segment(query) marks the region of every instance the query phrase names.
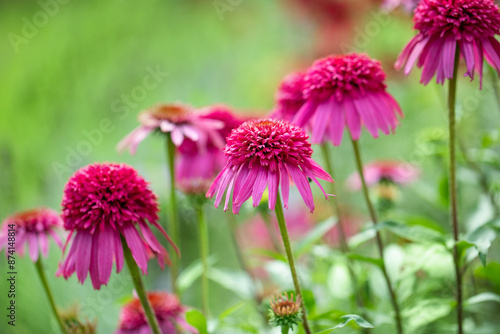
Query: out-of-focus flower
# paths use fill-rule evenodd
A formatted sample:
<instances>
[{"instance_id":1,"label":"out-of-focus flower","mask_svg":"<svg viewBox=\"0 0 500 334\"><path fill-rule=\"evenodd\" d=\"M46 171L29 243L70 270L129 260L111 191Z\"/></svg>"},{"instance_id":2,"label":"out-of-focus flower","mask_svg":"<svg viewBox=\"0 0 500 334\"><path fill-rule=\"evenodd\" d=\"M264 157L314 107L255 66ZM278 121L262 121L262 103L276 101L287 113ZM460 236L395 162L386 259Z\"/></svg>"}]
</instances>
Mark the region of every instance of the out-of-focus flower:
<instances>
[{"instance_id":1,"label":"out-of-focus flower","mask_svg":"<svg viewBox=\"0 0 500 334\"><path fill-rule=\"evenodd\" d=\"M365 180L368 186L376 185L382 182L387 182L395 184L404 185L411 183L417 180L420 174L420 170L416 167L408 163L397 161L386 160L388 161L377 161L367 164L363 169ZM348 188L352 190L357 190L361 189L361 180L358 173L354 173L348 178L347 183Z\"/></svg>"},{"instance_id":2,"label":"out-of-focus flower","mask_svg":"<svg viewBox=\"0 0 500 334\"><path fill-rule=\"evenodd\" d=\"M275 97L276 103L276 107L270 118L283 119L291 122L293 118L305 102L303 97L302 86L304 74L299 72L295 73L291 73L285 77L279 87Z\"/></svg>"},{"instance_id":3,"label":"out-of-focus flower","mask_svg":"<svg viewBox=\"0 0 500 334\"><path fill-rule=\"evenodd\" d=\"M355 213L349 208L342 208L340 217L342 225L346 238L347 239L355 235L359 232L361 228L363 223L367 221L364 216ZM324 237L324 241L329 245L336 246L340 244L340 237L339 224L336 224L333 228L326 233Z\"/></svg>"},{"instance_id":4,"label":"out-of-focus flower","mask_svg":"<svg viewBox=\"0 0 500 334\"><path fill-rule=\"evenodd\" d=\"M480 79L482 83L484 57L497 71L500 71L500 43L494 38L500 31L500 15L498 6L491 0L422 0L415 10L414 20L414 28L420 32L411 40L401 53L395 65L398 70L404 66L404 73L409 74L415 64L423 69L420 82L425 85L429 83L435 75L438 83L444 84L445 80L453 78L456 51L460 53L465 61L467 70L465 75L473 79L475 71L479 72Z\"/></svg>"},{"instance_id":5,"label":"out-of-focus flower","mask_svg":"<svg viewBox=\"0 0 500 334\"><path fill-rule=\"evenodd\" d=\"M80 320L78 313L79 313L79 306L74 306L66 310L61 311L60 315L63 322L69 334L93 334L97 333L96 329L97 321L87 321L89 320L84 321Z\"/></svg>"},{"instance_id":6,"label":"out-of-focus flower","mask_svg":"<svg viewBox=\"0 0 500 334\"><path fill-rule=\"evenodd\" d=\"M254 207L258 206L267 186L269 194L268 208L274 211L280 186L283 199L284 206L288 208L289 188L290 177L294 182L311 213L314 209L313 196L308 180L309 178L318 185L326 197L327 197L317 178L332 182L332 178L311 158L312 150L306 134L302 129L285 121L265 120L254 120L243 123L239 128L235 129L227 139L227 144L224 150L227 160L226 166L217 177L207 193L207 198L216 195L215 205L217 208L222 199L223 193L227 191L224 211L228 208L229 199L233 192L233 213L237 214L245 201L252 197Z\"/></svg>"},{"instance_id":7,"label":"out-of-focus flower","mask_svg":"<svg viewBox=\"0 0 500 334\"><path fill-rule=\"evenodd\" d=\"M382 5L382 9L390 11L394 10L399 7L401 6L406 12L411 13L417 6L420 1L421 0L384 0L383 4Z\"/></svg>"},{"instance_id":8,"label":"out-of-focus flower","mask_svg":"<svg viewBox=\"0 0 500 334\"><path fill-rule=\"evenodd\" d=\"M190 107L179 103L172 104L161 104L144 111L139 114L138 119L141 125L124 138L117 146L117 150L120 152L128 148L131 154L134 154L139 144L152 132L156 130L161 132L170 134L173 143L178 147L183 143L185 139L189 139L197 143L200 150L204 150L209 139L216 145L221 148L224 146L224 142L218 131L224 126L223 122L214 119L202 117Z\"/></svg>"},{"instance_id":9,"label":"out-of-focus flower","mask_svg":"<svg viewBox=\"0 0 500 334\"><path fill-rule=\"evenodd\" d=\"M7 256L8 252L9 244L14 245L16 253L23 257L26 244L30 257L33 262L37 261L41 250L43 257L48 257L49 243L49 236L53 238L57 245L62 249L62 244L61 240L56 232L62 229L62 220L57 212L51 209L45 208L38 208L36 209L20 212L8 217L4 220L0 234L0 250L4 249Z\"/></svg>"},{"instance_id":10,"label":"out-of-focus flower","mask_svg":"<svg viewBox=\"0 0 500 334\"><path fill-rule=\"evenodd\" d=\"M198 333L198 331L187 323L184 318L185 314L185 307L180 304L179 300L175 295L165 292L153 292L147 293L147 297L157 317L160 328L164 334L173 334L178 333L177 326L191 333ZM148 324L147 319L141 304L138 298L135 296L133 300L124 305L120 313L119 328L114 334L153 334Z\"/></svg>"},{"instance_id":11,"label":"out-of-focus flower","mask_svg":"<svg viewBox=\"0 0 500 334\"><path fill-rule=\"evenodd\" d=\"M222 150L225 144L225 140L232 130L240 125L243 121L236 117L230 108L220 105L203 108L199 113L199 118L220 122L223 126L217 130L219 136L215 137L208 137L205 147L201 148L197 143L191 139L187 139L179 146L177 158L175 162L176 166L176 176L178 184L184 189L188 186L197 184L202 185L213 180L214 177L221 171L225 164L225 158Z\"/></svg>"},{"instance_id":12,"label":"out-of-focus flower","mask_svg":"<svg viewBox=\"0 0 500 334\"><path fill-rule=\"evenodd\" d=\"M148 184L133 168L124 164L105 163L86 166L75 173L69 180L65 187L62 204L63 208L62 217L64 221L64 228L70 232L64 250L72 239L72 244L65 260L60 266L57 275L63 275L66 279L76 271L78 280L83 284L89 272L94 289L99 289L102 284L106 285L111 274L113 262L116 262L116 272L120 272L123 266L124 255L122 241L125 241L130 250L135 261L143 273L147 273L148 253L158 256L158 263L163 268L164 264L170 262L168 254L153 234L147 222L159 229L168 241L175 247L166 233L158 223L158 207L156 195L149 189ZM136 228L140 229L142 236Z\"/></svg>"},{"instance_id":13,"label":"out-of-focus flower","mask_svg":"<svg viewBox=\"0 0 500 334\"><path fill-rule=\"evenodd\" d=\"M298 325L301 321L301 299L299 295L294 301L294 297L293 292L289 298L288 293L285 292L284 294L278 294L273 298L271 298L270 302L271 308L269 313L270 317L270 323L276 327L284 327L293 328L294 325Z\"/></svg>"},{"instance_id":14,"label":"out-of-focus flower","mask_svg":"<svg viewBox=\"0 0 500 334\"><path fill-rule=\"evenodd\" d=\"M377 138L380 130L385 134L392 133L399 122L396 114L402 115L401 109L395 100L386 90L385 75L379 62L369 58L365 55L352 53L344 56L330 56L316 61L306 72L303 79L303 95L305 102L295 116L294 121L298 126L311 128L313 143L323 143L330 140L334 145L340 145L343 137L344 128L347 127L353 139L358 140L361 134L361 126L364 125L372 136Z\"/></svg>"}]
</instances>

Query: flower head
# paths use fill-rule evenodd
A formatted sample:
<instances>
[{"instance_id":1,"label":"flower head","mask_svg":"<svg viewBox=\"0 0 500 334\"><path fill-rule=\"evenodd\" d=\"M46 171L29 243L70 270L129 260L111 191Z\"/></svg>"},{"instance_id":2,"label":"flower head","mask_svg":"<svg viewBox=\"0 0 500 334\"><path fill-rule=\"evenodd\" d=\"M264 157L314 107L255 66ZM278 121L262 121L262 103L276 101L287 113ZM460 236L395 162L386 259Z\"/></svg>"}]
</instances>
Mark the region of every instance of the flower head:
<instances>
[{"instance_id":1,"label":"flower head","mask_svg":"<svg viewBox=\"0 0 500 334\"><path fill-rule=\"evenodd\" d=\"M157 255L160 267L169 262L168 254L153 234L147 222L159 229L168 241L172 243L169 237L158 223L158 207L156 195L150 190L146 181L131 167L124 164L104 163L90 165L79 170L71 177L65 187L62 204L63 210L62 215L64 222L64 228L70 232L64 250L72 239L72 245L64 262L59 266L58 275L63 275L66 279L76 271L77 276L82 285L89 272L94 289L99 289L102 284L107 284L111 273L113 261L116 261L116 272L122 270L124 257L122 246L123 239L130 249L134 259L143 273L147 273L148 254Z\"/></svg>"},{"instance_id":2,"label":"flower head","mask_svg":"<svg viewBox=\"0 0 500 334\"><path fill-rule=\"evenodd\" d=\"M36 209L20 212L8 217L4 220L0 234L0 250L4 249L7 255L10 245L14 244L15 252L23 257L25 245L28 245L29 255L32 261L37 262L40 250L43 256L47 257L49 248L48 237L51 237L61 249L62 243L57 233L62 227L62 221L58 213L51 209L45 208L38 208Z\"/></svg>"},{"instance_id":3,"label":"flower head","mask_svg":"<svg viewBox=\"0 0 500 334\"><path fill-rule=\"evenodd\" d=\"M473 79L475 70L479 71L480 81L482 81L483 63L484 57L495 69L500 70L500 43L494 38L500 31L500 16L499 9L493 0L422 0L415 11L414 20L414 28L420 32L411 40L401 53L395 65L398 70L404 66L404 74L409 74L416 63L418 68L423 68L421 79L421 83L428 84L435 75L438 83L443 84L445 80L453 78L456 51L460 53L464 58L467 68L466 75Z\"/></svg>"},{"instance_id":4,"label":"flower head","mask_svg":"<svg viewBox=\"0 0 500 334\"><path fill-rule=\"evenodd\" d=\"M280 186L285 208L288 207L289 187L289 179L291 178L297 186L302 197L311 212L314 210L313 198L308 178L317 184L327 197L317 178L333 182L332 178L311 158L312 150L306 134L302 129L286 121L264 120L252 120L244 123L232 132L227 139L227 144L224 150L227 161L225 166L217 177L207 193L207 198L216 195L215 205L217 208L227 188L225 207L227 211L229 200L232 192L233 213L237 214L245 201L252 197L254 207L258 206L267 186L269 194L268 207L273 211L277 200L278 190Z\"/></svg>"},{"instance_id":5,"label":"flower head","mask_svg":"<svg viewBox=\"0 0 500 334\"><path fill-rule=\"evenodd\" d=\"M402 185L411 183L417 180L421 171L414 166L407 163L396 161L381 161L376 161L366 165L363 169L363 173L367 184L369 186L377 185L379 183L384 182ZM357 190L361 189L361 181L358 173L354 173L349 178L347 182L348 187L353 190Z\"/></svg>"},{"instance_id":6,"label":"flower head","mask_svg":"<svg viewBox=\"0 0 500 334\"><path fill-rule=\"evenodd\" d=\"M298 325L301 321L301 299L299 295L294 301L294 296L292 292L289 298L288 293L285 292L284 294L278 294L273 297L270 301L271 308L270 313L270 323L275 326L280 327L287 326L291 328L295 325Z\"/></svg>"},{"instance_id":7,"label":"flower head","mask_svg":"<svg viewBox=\"0 0 500 334\"><path fill-rule=\"evenodd\" d=\"M303 97L302 88L304 74L297 72L298 73L293 73L286 76L279 87L275 97L276 101L276 107L271 116L273 118L291 121L295 115L305 102Z\"/></svg>"},{"instance_id":8,"label":"flower head","mask_svg":"<svg viewBox=\"0 0 500 334\"><path fill-rule=\"evenodd\" d=\"M189 187L189 185L201 185L212 181L213 179L225 165L225 158L222 150L225 145L225 139L233 129L240 125L243 121L234 115L233 111L227 107L221 105L217 105L200 110L200 119L204 119L216 121L221 123L222 127L217 130L219 136L214 136L207 138L206 145L201 149L197 142L190 139L185 139L178 149L178 155L176 161L176 177L179 184L183 184Z\"/></svg>"},{"instance_id":9,"label":"flower head","mask_svg":"<svg viewBox=\"0 0 500 334\"><path fill-rule=\"evenodd\" d=\"M178 103L172 104L161 104L153 107L140 113L138 119L141 125L124 138L117 146L117 151L122 151L128 147L130 152L134 154L140 142L146 138L152 132L157 130L163 133L169 133L173 142L176 146L180 146L185 139L190 139L198 144L201 150L205 148L208 138L212 138L213 141L223 146L223 142L217 130L223 127L222 122L212 119L200 117L191 107Z\"/></svg>"},{"instance_id":10,"label":"flower head","mask_svg":"<svg viewBox=\"0 0 500 334\"><path fill-rule=\"evenodd\" d=\"M178 299L175 295L165 292L149 292L147 297L156 315L161 329L163 333L177 333L176 326L177 325L192 333L198 333L198 331L186 323L184 319L185 308L180 303ZM120 315L119 328L114 334L151 334L152 332L148 324L146 316L139 299L136 296L132 301L128 302L122 309Z\"/></svg>"},{"instance_id":11,"label":"flower head","mask_svg":"<svg viewBox=\"0 0 500 334\"><path fill-rule=\"evenodd\" d=\"M321 143L329 140L335 145L340 145L343 137L344 127L348 128L354 141L360 138L361 131L361 125L364 124L371 135L376 138L381 130L385 135L394 131L399 122L396 113L402 116L400 108L395 100L386 90L385 80L386 76L379 62L371 59L365 55L352 53L344 56L330 56L316 61L307 71L304 76L302 86L303 97L305 102L295 116L294 121L298 126L311 128L313 143Z\"/></svg>"}]
</instances>

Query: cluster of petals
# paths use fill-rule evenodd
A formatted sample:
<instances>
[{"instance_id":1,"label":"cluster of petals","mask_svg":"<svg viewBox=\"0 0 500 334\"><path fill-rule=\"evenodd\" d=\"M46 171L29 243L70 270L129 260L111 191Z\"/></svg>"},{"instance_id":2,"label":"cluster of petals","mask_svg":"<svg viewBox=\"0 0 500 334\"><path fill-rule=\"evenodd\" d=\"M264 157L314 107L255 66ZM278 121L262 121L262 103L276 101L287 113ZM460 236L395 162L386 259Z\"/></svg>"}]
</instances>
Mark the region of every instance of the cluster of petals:
<instances>
[{"instance_id":1,"label":"cluster of petals","mask_svg":"<svg viewBox=\"0 0 500 334\"><path fill-rule=\"evenodd\" d=\"M408 163L398 161L386 160L371 162L363 167L363 172L367 186L372 186L384 181L385 181L401 185L409 184L416 181L420 175L420 169ZM358 173L354 173L348 178L347 183L348 188L352 190L357 190L361 189L361 180Z\"/></svg>"},{"instance_id":2,"label":"cluster of petals","mask_svg":"<svg viewBox=\"0 0 500 334\"><path fill-rule=\"evenodd\" d=\"M267 186L269 197L268 203L269 209L274 210L280 188L284 206L288 207L290 179L295 183L305 203L312 213L314 209L313 197L308 178L317 184L323 192L327 196L317 179L333 182L332 178L311 158L312 150L307 135L304 130L284 120L276 120L266 119L247 121L233 131L227 139L227 144L224 150L227 161L225 166L214 181L207 193L207 198L216 195L215 206L219 205L226 191L225 210L227 210L232 192L232 210L236 215L245 201L252 197L254 207L258 206Z\"/></svg>"},{"instance_id":3,"label":"cluster of petals","mask_svg":"<svg viewBox=\"0 0 500 334\"><path fill-rule=\"evenodd\" d=\"M61 264L57 274L62 275L67 279L76 271L77 279L83 284L89 272L94 289L99 289L102 284L107 284L111 274L113 262L116 262L116 271L120 272L123 266L124 256L122 242L126 242L127 246L130 250L135 261L143 273L147 273L147 263L150 255L157 255L159 265L163 268L164 264L169 262L169 256L165 249L156 238L150 228L150 224L159 229L168 241L172 243L168 235L158 223L158 207L156 195L150 190L147 182L131 167L124 164L104 163L90 165L79 170L70 178L65 187L62 205L63 209L62 216L64 223L64 228L70 232L63 250L71 243L71 247L65 259Z\"/></svg>"},{"instance_id":4,"label":"cluster of petals","mask_svg":"<svg viewBox=\"0 0 500 334\"><path fill-rule=\"evenodd\" d=\"M414 21L414 28L419 32L407 45L401 53L395 65L397 69L404 68L404 73L409 74L414 66L422 68L421 83L428 84L435 75L437 82L443 84L445 80L453 78L456 54L460 54L464 59L466 66L465 76L469 76L472 80L476 71L478 72L482 83L484 59L500 72L500 44L495 37L500 31L500 16L499 9L493 0L422 0L415 10Z\"/></svg>"},{"instance_id":5,"label":"cluster of petals","mask_svg":"<svg viewBox=\"0 0 500 334\"><path fill-rule=\"evenodd\" d=\"M23 257L26 244L28 249L30 258L35 263L38 259L40 251L44 257L48 257L49 245L49 238L50 236L61 249L62 243L58 233L62 228L62 220L58 213L51 209L45 208L38 208L31 210L20 212L8 217L4 220L0 234L0 250L4 249L6 253L9 247L9 232L12 231L12 225L14 225L15 241L15 252Z\"/></svg>"},{"instance_id":6,"label":"cluster of petals","mask_svg":"<svg viewBox=\"0 0 500 334\"><path fill-rule=\"evenodd\" d=\"M151 292L147 293L147 297L157 318L162 333L177 333L177 326L191 333L198 333L198 331L187 323L185 319L185 308L180 304L179 300L175 295L165 292ZM121 311L118 329L114 334L153 334L149 325L143 308L138 298L134 296L134 299L124 305Z\"/></svg>"},{"instance_id":7,"label":"cluster of petals","mask_svg":"<svg viewBox=\"0 0 500 334\"><path fill-rule=\"evenodd\" d=\"M402 116L401 109L395 100L386 90L385 80L386 76L379 62L363 54L352 53L347 55L331 56L318 60L302 75L298 74L285 78L277 94L277 111L273 116L277 115L283 119L291 119L296 125L308 129L312 133L311 142L316 143L332 142L335 146L341 144L345 128L349 130L351 137L358 141L363 125L373 137L377 138L380 130L387 135L394 131L399 122L398 115Z\"/></svg>"},{"instance_id":8,"label":"cluster of petals","mask_svg":"<svg viewBox=\"0 0 500 334\"><path fill-rule=\"evenodd\" d=\"M140 113L138 117L140 125L118 143L117 148L119 152L123 151L128 148L131 154L135 153L138 145L152 132L157 131L169 134L173 142L177 147L181 146L185 139L189 139L197 143L201 151L205 148L209 140L222 149L224 142L218 131L224 126L223 122L215 119L205 117L196 111L192 107L179 103L172 104L161 104L153 107Z\"/></svg>"}]
</instances>

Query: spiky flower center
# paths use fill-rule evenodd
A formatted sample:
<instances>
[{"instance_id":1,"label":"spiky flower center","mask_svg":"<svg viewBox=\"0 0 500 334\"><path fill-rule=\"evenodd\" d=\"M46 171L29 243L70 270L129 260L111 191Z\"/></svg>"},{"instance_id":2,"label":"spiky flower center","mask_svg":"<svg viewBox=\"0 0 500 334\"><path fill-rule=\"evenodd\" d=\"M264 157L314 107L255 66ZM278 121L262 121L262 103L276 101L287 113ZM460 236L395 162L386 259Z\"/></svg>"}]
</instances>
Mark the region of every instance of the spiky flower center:
<instances>
[{"instance_id":1,"label":"spiky flower center","mask_svg":"<svg viewBox=\"0 0 500 334\"><path fill-rule=\"evenodd\" d=\"M497 5L491 0L422 0L416 9L414 18L415 28L425 35L431 35L436 34L442 37L448 34L452 34L457 39L472 37L491 37L500 32L500 14Z\"/></svg>"},{"instance_id":2,"label":"spiky flower center","mask_svg":"<svg viewBox=\"0 0 500 334\"><path fill-rule=\"evenodd\" d=\"M306 73L304 77L303 86L303 92L305 100L312 99L322 100L330 98L333 94L340 101L345 95L354 96L368 92L377 92L386 89L384 81L386 77L379 62L371 59L363 54L357 54L353 53L345 56L330 56L316 61Z\"/></svg>"},{"instance_id":3,"label":"spiky flower center","mask_svg":"<svg viewBox=\"0 0 500 334\"><path fill-rule=\"evenodd\" d=\"M253 165L268 166L272 168L276 168L279 162L283 162L292 163L298 165L306 159L311 157L312 151L310 143L307 141L308 137L304 130L285 121L267 120L255 120L246 122L236 129L232 131L231 135L227 138L227 145L224 151L229 164L238 166L248 162L252 167Z\"/></svg>"},{"instance_id":4,"label":"spiky flower center","mask_svg":"<svg viewBox=\"0 0 500 334\"><path fill-rule=\"evenodd\" d=\"M139 122L144 125L149 126L149 125L153 126L159 121L168 121L172 123L179 124L186 123L189 119L190 109L188 106L178 103L172 104L163 104L157 105L147 110L140 113L138 117Z\"/></svg>"}]
</instances>

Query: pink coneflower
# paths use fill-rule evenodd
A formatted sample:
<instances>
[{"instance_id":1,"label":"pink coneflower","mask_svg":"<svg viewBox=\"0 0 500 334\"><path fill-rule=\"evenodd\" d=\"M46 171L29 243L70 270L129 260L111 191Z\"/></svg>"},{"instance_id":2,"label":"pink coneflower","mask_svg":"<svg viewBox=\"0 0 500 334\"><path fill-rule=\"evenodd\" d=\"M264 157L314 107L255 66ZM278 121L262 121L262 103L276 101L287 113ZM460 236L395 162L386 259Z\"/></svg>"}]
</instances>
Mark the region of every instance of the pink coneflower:
<instances>
[{"instance_id":1,"label":"pink coneflower","mask_svg":"<svg viewBox=\"0 0 500 334\"><path fill-rule=\"evenodd\" d=\"M417 180L420 174L420 170L416 167L410 164L402 162L388 160L390 161L375 161L364 166L363 171L367 185L372 186L384 181L401 185L405 185L413 182ZM357 190L361 189L361 181L358 173L353 173L347 181L348 187L353 190Z\"/></svg>"},{"instance_id":2,"label":"pink coneflower","mask_svg":"<svg viewBox=\"0 0 500 334\"><path fill-rule=\"evenodd\" d=\"M212 180L220 171L225 166L225 158L222 150L225 145L225 139L233 129L242 124L242 120L235 116L231 109L222 105L217 105L200 110L200 114L199 118L205 120L205 119L219 122L223 125L217 131L220 136L207 138L206 145L202 148L193 140L187 139L179 146L177 158L175 162L176 170L176 177L179 183L183 182L192 183L197 181Z\"/></svg>"},{"instance_id":3,"label":"pink coneflower","mask_svg":"<svg viewBox=\"0 0 500 334\"><path fill-rule=\"evenodd\" d=\"M175 295L165 292L149 292L147 296L157 318L162 333L167 334L173 334L178 333L177 326L181 327L182 329L191 333L198 333L198 331L187 323L184 318L185 309L180 303L178 299ZM138 298L136 296L133 300L124 305L120 313L119 328L114 334L153 334L148 324L145 313Z\"/></svg>"},{"instance_id":4,"label":"pink coneflower","mask_svg":"<svg viewBox=\"0 0 500 334\"><path fill-rule=\"evenodd\" d=\"M200 117L191 107L178 103L172 104L161 104L140 113L138 119L141 125L124 138L117 146L117 151L122 151L129 147L130 153L134 154L139 144L152 132L156 130L165 133L169 133L173 142L177 147L181 145L185 139L189 139L198 143L200 149L205 148L208 138L223 148L223 140L217 131L223 127L222 122L212 119Z\"/></svg>"},{"instance_id":5,"label":"pink coneflower","mask_svg":"<svg viewBox=\"0 0 500 334\"><path fill-rule=\"evenodd\" d=\"M294 122L301 127L309 126L312 130L312 143L321 143L330 141L335 145L340 145L342 140L344 128L348 128L354 141L360 138L361 128L364 124L371 135L377 139L380 129L384 134L388 134L395 129L399 122L396 114L402 115L401 109L395 100L386 90L385 75L379 62L371 59L365 55L352 53L344 56L331 56L316 61L304 75L303 84L303 95L305 102L294 118Z\"/></svg>"},{"instance_id":6,"label":"pink coneflower","mask_svg":"<svg viewBox=\"0 0 500 334\"><path fill-rule=\"evenodd\" d=\"M223 194L227 191L224 211L227 210L230 196L233 192L233 213L237 214L245 201L252 197L254 207L258 206L267 186L269 194L268 207L274 211L280 186L285 208L288 207L289 187L289 178L294 181L304 201L311 212L314 210L313 198L308 178L317 184L323 192L327 196L317 178L332 182L332 178L311 158L312 150L306 134L302 129L286 121L264 120L254 120L243 123L239 128L235 129L227 139L227 144L224 150L227 160L226 166L217 177L207 193L207 198L216 195L215 207L220 204Z\"/></svg>"},{"instance_id":7,"label":"pink coneflower","mask_svg":"<svg viewBox=\"0 0 500 334\"><path fill-rule=\"evenodd\" d=\"M170 263L168 254L153 234L147 222L159 229L168 241L172 243L169 237L158 223L158 207L156 195L149 189L148 184L133 168L124 164L104 163L86 166L75 173L69 180L65 187L62 204L63 208L62 216L64 221L64 228L70 232L64 250L72 239L71 247L64 262L59 266L58 275L62 274L66 279L76 271L78 280L83 284L89 272L94 289L99 289L102 284L106 285L110 276L113 262L116 262L116 272L122 271L124 257L121 236L125 240L138 266L143 273L147 273L148 252L158 256L158 262L163 269L164 263ZM137 232L137 226L142 233Z\"/></svg>"},{"instance_id":8,"label":"pink coneflower","mask_svg":"<svg viewBox=\"0 0 500 334\"><path fill-rule=\"evenodd\" d=\"M453 79L455 53L457 46L466 63L467 70L465 75L473 79L475 70L479 72L480 79L482 83L483 67L483 57L495 68L500 71L500 43L494 38L500 31L500 15L498 6L491 0L422 0L415 10L414 27L419 32L402 51L395 66L398 70L404 66L404 73L408 75L416 62L418 68L423 68L421 79L421 83L428 84L435 75L438 83L444 84L445 79Z\"/></svg>"},{"instance_id":9,"label":"pink coneflower","mask_svg":"<svg viewBox=\"0 0 500 334\"><path fill-rule=\"evenodd\" d=\"M14 225L15 233L15 252L23 257L26 244L29 251L29 256L34 263L38 260L40 250L44 257L48 257L49 246L47 237L51 236L58 246L62 249L62 243L56 231L62 230L62 221L58 213L51 209L45 208L38 208L36 209L20 212L8 217L4 220L0 234L0 250L5 249L7 255L7 250L9 246L9 229L12 230L10 225Z\"/></svg>"},{"instance_id":10,"label":"pink coneflower","mask_svg":"<svg viewBox=\"0 0 500 334\"><path fill-rule=\"evenodd\" d=\"M276 103L275 109L271 115L271 118L283 119L291 122L293 118L305 102L303 96L302 88L304 73L296 72L298 73L291 73L285 77L279 87L275 97Z\"/></svg>"}]
</instances>

